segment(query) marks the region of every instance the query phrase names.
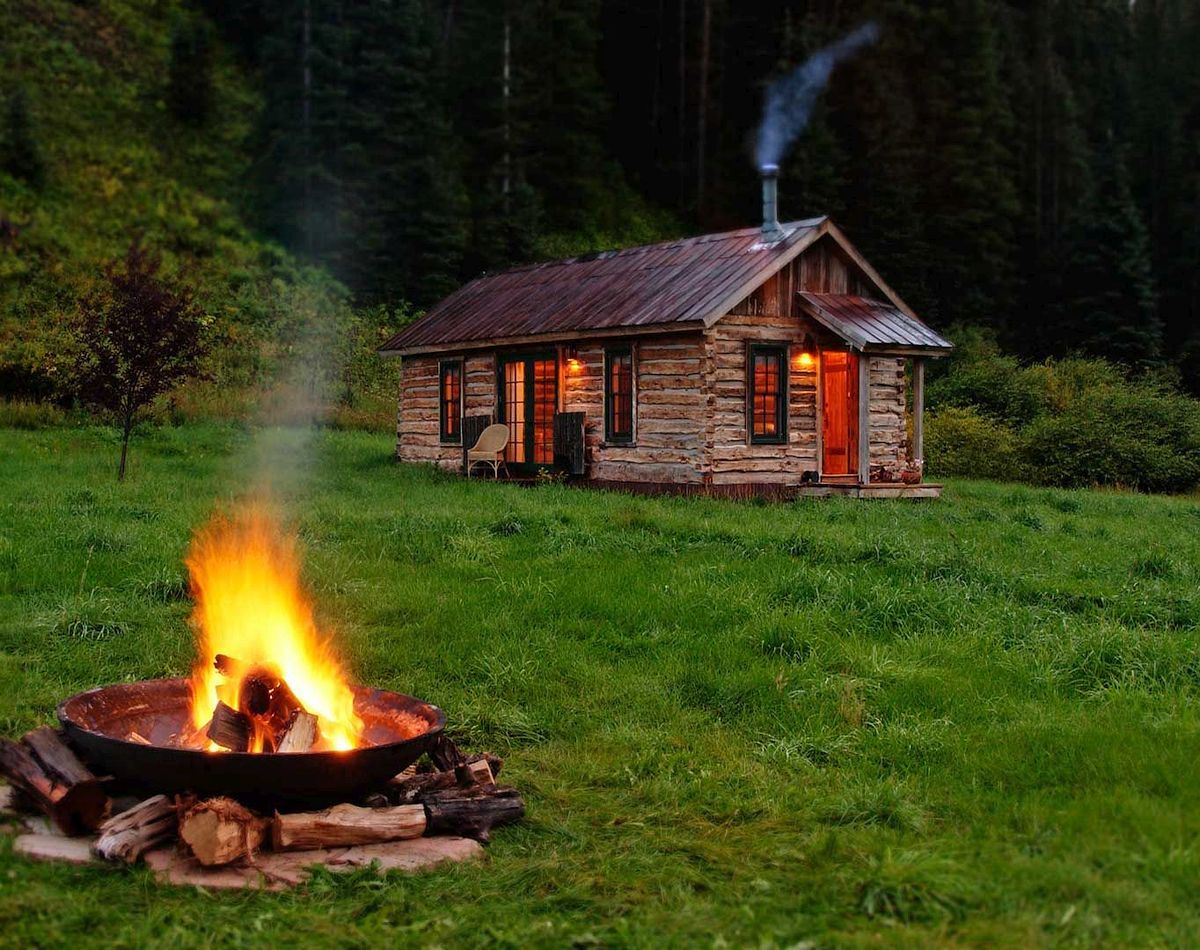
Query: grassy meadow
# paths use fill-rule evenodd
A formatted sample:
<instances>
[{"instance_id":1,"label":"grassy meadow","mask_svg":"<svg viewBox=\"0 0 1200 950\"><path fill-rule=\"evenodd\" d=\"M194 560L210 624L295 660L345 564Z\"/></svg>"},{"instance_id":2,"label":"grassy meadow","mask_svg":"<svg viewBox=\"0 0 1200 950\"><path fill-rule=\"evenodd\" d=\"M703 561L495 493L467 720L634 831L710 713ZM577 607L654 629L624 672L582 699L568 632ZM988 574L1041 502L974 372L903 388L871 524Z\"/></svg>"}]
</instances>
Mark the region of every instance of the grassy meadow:
<instances>
[{"instance_id":1,"label":"grassy meadow","mask_svg":"<svg viewBox=\"0 0 1200 950\"><path fill-rule=\"evenodd\" d=\"M412 876L324 875L297 893L228 895L158 888L145 872L28 864L0 837L0 943L36 947L102 939L114 945L579 945L1138 944L1187 945L1200 927L1200 731L1200 590L1200 508L1194 499L1047 490L974 482L951 483L941 503L804 502L785 506L470 483L392 462L386 435L328 432L316 435L309 466L302 450L278 456L279 499L301 534L312 595L359 679L438 702L468 746L496 750L530 805L526 823L497 831L486 863ZM192 530L254 482L263 434L232 426L191 426L150 430L133 445L131 480L115 483L116 438L105 429L0 430L0 731L11 736L49 719L58 700L82 688L122 679L184 674L192 662L183 558Z\"/></svg>"}]
</instances>

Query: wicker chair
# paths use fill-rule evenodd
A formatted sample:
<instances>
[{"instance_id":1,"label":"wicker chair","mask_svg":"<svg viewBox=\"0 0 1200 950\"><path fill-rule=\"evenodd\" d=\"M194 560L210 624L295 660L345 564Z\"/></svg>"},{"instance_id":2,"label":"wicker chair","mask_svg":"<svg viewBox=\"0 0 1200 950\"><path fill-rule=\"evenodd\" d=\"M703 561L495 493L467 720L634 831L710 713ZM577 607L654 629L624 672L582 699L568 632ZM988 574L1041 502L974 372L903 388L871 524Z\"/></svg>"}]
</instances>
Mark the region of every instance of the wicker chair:
<instances>
[{"instance_id":1,"label":"wicker chair","mask_svg":"<svg viewBox=\"0 0 1200 950\"><path fill-rule=\"evenodd\" d=\"M508 472L504 456L509 438L509 430L506 424L496 423L485 428L474 445L467 451L467 478L471 477L471 471L474 465L480 463L492 465L494 477L498 479L500 467L505 467L506 477Z\"/></svg>"}]
</instances>

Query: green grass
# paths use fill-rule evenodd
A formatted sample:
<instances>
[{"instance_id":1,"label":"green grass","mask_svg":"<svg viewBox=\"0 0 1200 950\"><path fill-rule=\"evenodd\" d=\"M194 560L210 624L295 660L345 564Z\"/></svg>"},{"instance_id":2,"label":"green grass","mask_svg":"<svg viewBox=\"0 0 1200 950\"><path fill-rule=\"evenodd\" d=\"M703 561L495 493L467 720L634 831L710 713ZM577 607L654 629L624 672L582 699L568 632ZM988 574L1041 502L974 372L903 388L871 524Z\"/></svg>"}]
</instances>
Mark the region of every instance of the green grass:
<instances>
[{"instance_id":1,"label":"green grass","mask_svg":"<svg viewBox=\"0 0 1200 950\"><path fill-rule=\"evenodd\" d=\"M336 629L358 678L437 701L470 747L495 749L529 801L528 822L497 833L486 864L409 877L323 876L296 894L216 896L153 887L146 874L28 864L0 842L0 932L11 945L68 944L100 936L118 945L653 944L1037 944L1190 943L1200 923L1199 877L1200 508L1191 500L954 482L939 504L825 502L777 506L468 483L391 463L389 438L359 433L317 435L308 472L299 449L281 453L280 493L306 545L308 579L326 624ZM0 430L0 733L15 734L48 719L59 698L97 683L186 672L192 656L181 558L193 528L255 480L256 432L227 426L155 429L135 444L132 480L114 483L115 439L103 429Z\"/></svg>"}]
</instances>

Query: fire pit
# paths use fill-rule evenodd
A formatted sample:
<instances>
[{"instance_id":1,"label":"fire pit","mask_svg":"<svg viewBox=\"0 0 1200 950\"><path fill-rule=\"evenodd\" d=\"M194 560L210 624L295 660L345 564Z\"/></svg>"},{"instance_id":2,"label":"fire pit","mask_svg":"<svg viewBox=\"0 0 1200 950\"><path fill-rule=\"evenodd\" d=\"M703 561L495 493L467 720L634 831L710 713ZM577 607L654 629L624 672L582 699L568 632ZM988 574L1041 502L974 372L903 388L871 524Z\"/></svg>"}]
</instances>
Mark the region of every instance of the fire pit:
<instances>
[{"instance_id":1,"label":"fire pit","mask_svg":"<svg viewBox=\"0 0 1200 950\"><path fill-rule=\"evenodd\" d=\"M179 746L177 737L189 735L192 693L187 679L161 679L102 687L76 695L60 704L57 714L69 741L93 763L132 788L147 791L227 795L263 806L317 804L349 800L379 785L414 763L443 731L445 720L442 710L414 698L388 691L352 686L355 712L363 721L362 746L350 750L267 754L247 752L216 751Z\"/></svg>"},{"instance_id":2,"label":"fire pit","mask_svg":"<svg viewBox=\"0 0 1200 950\"><path fill-rule=\"evenodd\" d=\"M301 582L294 540L258 509L250 509L233 519L216 519L198 533L188 558L197 635L197 662L190 677L124 683L91 689L63 701L57 710L62 732L42 726L15 742L0 739L0 771L20 793L16 800L45 814L58 834L79 837L93 835L82 857L130 863L143 859L168 880L200 884L299 881L298 868L372 863L409 867L470 854L495 826L517 820L525 813L518 790L495 783L502 761L488 754L464 756L446 736L443 711L413 696L352 684L328 634L322 633ZM14 845L22 853L58 856L75 851L35 833Z\"/></svg>"}]
</instances>

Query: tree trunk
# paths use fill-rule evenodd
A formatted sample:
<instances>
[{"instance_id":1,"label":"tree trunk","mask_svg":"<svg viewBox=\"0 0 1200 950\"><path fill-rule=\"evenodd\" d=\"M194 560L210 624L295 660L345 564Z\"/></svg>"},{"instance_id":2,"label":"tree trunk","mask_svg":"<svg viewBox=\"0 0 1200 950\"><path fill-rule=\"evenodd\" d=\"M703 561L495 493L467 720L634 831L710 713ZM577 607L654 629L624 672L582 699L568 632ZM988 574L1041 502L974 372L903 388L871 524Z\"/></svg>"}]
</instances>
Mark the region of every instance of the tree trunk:
<instances>
[{"instance_id":1,"label":"tree trunk","mask_svg":"<svg viewBox=\"0 0 1200 950\"><path fill-rule=\"evenodd\" d=\"M127 413L123 422L121 451L118 475L118 481L123 481L126 473L127 456L127 452L132 430L133 421L133 417L132 413Z\"/></svg>"}]
</instances>

